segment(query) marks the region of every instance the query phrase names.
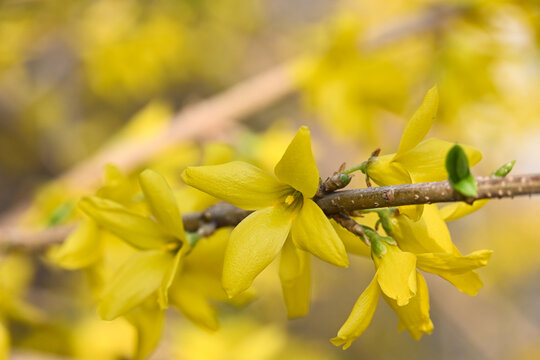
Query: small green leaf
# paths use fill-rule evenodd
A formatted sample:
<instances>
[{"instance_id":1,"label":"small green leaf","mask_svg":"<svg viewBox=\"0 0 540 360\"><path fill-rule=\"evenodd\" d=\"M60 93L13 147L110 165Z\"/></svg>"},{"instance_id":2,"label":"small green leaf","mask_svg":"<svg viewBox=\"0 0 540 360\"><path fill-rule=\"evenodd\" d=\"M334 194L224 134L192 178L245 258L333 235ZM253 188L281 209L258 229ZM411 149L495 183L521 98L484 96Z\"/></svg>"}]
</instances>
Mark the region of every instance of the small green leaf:
<instances>
[{"instance_id":1,"label":"small green leaf","mask_svg":"<svg viewBox=\"0 0 540 360\"><path fill-rule=\"evenodd\" d=\"M504 177L510 173L514 166L516 161L515 160L505 164L495 171L492 175L494 177Z\"/></svg>"},{"instance_id":2,"label":"small green leaf","mask_svg":"<svg viewBox=\"0 0 540 360\"><path fill-rule=\"evenodd\" d=\"M378 240L374 240L376 241L371 241L371 247L372 251L376 256L380 257L384 255L387 251L387 249L383 242Z\"/></svg>"},{"instance_id":3,"label":"small green leaf","mask_svg":"<svg viewBox=\"0 0 540 360\"><path fill-rule=\"evenodd\" d=\"M449 177L449 182L456 191L465 196L472 197L477 197L477 184L475 179L470 172L468 159L462 147L456 144L449 151L446 158L446 167Z\"/></svg>"},{"instance_id":4,"label":"small green leaf","mask_svg":"<svg viewBox=\"0 0 540 360\"><path fill-rule=\"evenodd\" d=\"M67 202L60 204L52 213L47 221L47 225L50 226L54 226L59 224L63 222L72 212L74 207L72 203L68 202Z\"/></svg>"}]
</instances>

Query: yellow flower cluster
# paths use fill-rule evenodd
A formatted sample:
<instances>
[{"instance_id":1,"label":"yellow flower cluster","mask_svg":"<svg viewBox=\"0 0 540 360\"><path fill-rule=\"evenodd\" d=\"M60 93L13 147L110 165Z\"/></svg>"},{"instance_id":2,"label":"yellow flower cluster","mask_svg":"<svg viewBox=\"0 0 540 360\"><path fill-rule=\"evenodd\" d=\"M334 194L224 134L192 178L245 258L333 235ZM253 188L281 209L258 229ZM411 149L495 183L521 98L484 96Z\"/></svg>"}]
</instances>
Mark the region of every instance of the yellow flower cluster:
<instances>
[{"instance_id":1,"label":"yellow flower cluster","mask_svg":"<svg viewBox=\"0 0 540 360\"><path fill-rule=\"evenodd\" d=\"M349 266L348 253L372 257L375 269L374 278L358 299L349 317L331 343L347 348L369 325L381 295L397 315L400 329L407 329L415 340L432 331L427 284L420 271L436 274L447 280L464 293L475 295L483 284L474 270L487 264L492 251L482 250L463 256L452 242L445 222L477 209L451 205L440 211L436 205L405 206L383 211L375 211L384 221L384 234L371 229L366 218L354 218L364 227L369 246L328 217L313 199L320 186L319 172L312 151L310 131L304 126L299 129L271 174L243 161L222 162L233 156L219 157L203 166L185 168L181 176L183 181L192 187L181 189L181 203L163 176L152 170L144 170L137 179L142 193L114 167L107 167L107 183L95 196L83 197L78 206L85 220L62 246L50 252L50 258L61 266L72 269L89 268L104 285L95 290L99 302L98 311L103 320L112 320L122 316L134 325L139 335L136 357L143 358L154 349L162 331L165 309L171 304L196 324L210 330L218 329L216 311L208 300L244 302L250 297L249 289L257 276L280 255L279 275L289 318L307 315L310 302L310 263L312 254L325 262L342 267ZM427 94L422 104L407 124L397 153L372 157L362 170L380 186L442 180L447 177L444 162L452 143L436 139L423 140L435 120L438 103L437 89L433 88ZM213 203L216 198L252 212L232 230L220 229L207 239L184 230L179 205L189 203L189 209ZM480 160L481 154L473 147L463 146L472 166ZM121 240L123 250L110 252L113 237Z\"/></svg>"},{"instance_id":2,"label":"yellow flower cluster","mask_svg":"<svg viewBox=\"0 0 540 360\"><path fill-rule=\"evenodd\" d=\"M350 316L332 342L347 348L368 326L374 313L378 300L381 295L394 310L400 319L400 329L408 329L413 338L418 339L425 333L431 333L433 326L429 314L429 299L426 282L418 269L440 275L466 294L475 295L483 284L474 270L487 264L492 251L482 250L463 257L453 244L444 221L435 205L400 207L389 219L389 236L382 236L370 229L371 251L359 243L351 246L352 241L339 239L337 224L332 224L321 210L311 199L318 190L319 174L312 154L309 130L302 126L274 169L274 176L244 162L233 162L221 165L187 168L182 175L184 182L243 209L256 210L234 229L225 255L222 285L230 296L236 295L249 288L255 278L281 251L280 276L289 316L305 315L309 307L309 253L337 266L348 266L346 248L354 253L371 254L376 270L373 280L358 300ZM453 144L436 138L422 141L432 125L437 111L438 101L437 89L433 88L427 94L423 102L406 127L397 153L371 158L364 172L379 185L389 185L442 180L447 177L444 163L446 154ZM465 150L473 166L481 159L480 152L465 145Z\"/></svg>"}]
</instances>

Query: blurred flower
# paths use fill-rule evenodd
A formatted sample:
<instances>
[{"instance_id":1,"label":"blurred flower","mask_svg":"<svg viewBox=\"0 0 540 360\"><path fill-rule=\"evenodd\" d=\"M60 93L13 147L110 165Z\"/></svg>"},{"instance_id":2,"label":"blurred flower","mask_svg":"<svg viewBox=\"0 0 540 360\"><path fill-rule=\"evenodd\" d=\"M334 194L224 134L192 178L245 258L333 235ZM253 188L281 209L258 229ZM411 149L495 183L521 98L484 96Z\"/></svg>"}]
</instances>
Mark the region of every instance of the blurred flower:
<instances>
[{"instance_id":1,"label":"blurred flower","mask_svg":"<svg viewBox=\"0 0 540 360\"><path fill-rule=\"evenodd\" d=\"M7 326L11 321L15 321L30 324L36 324L45 321L45 314L35 307L24 300L28 286L29 286L33 276L33 266L29 259L22 255L15 254L7 255L0 255L0 359L8 359L10 344L10 334Z\"/></svg>"},{"instance_id":2,"label":"blurred flower","mask_svg":"<svg viewBox=\"0 0 540 360\"><path fill-rule=\"evenodd\" d=\"M150 170L146 170L140 174L139 180L148 205L155 221L135 213L112 201L96 197L86 197L81 200L80 207L99 225L122 239L135 248L143 250L135 255L126 263L122 266L105 287L99 309L100 315L105 319L109 320L123 314L137 306L155 291L158 290L160 307L165 308L168 303L168 291L177 272L181 259L190 248L184 232L182 219L171 190L162 176Z\"/></svg>"}]
</instances>

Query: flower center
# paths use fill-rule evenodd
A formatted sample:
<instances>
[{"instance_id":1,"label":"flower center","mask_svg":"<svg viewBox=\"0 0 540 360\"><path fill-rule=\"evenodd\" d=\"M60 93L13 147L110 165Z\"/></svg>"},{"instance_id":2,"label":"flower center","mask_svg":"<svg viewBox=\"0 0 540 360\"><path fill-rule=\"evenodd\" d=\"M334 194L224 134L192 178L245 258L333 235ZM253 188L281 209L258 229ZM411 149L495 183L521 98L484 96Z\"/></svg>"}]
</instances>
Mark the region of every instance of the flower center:
<instances>
[{"instance_id":1,"label":"flower center","mask_svg":"<svg viewBox=\"0 0 540 360\"><path fill-rule=\"evenodd\" d=\"M289 193L282 198L282 201L284 206L287 210L294 211L298 209L302 206L303 202L303 196L301 192L296 190L293 190L295 191Z\"/></svg>"}]
</instances>

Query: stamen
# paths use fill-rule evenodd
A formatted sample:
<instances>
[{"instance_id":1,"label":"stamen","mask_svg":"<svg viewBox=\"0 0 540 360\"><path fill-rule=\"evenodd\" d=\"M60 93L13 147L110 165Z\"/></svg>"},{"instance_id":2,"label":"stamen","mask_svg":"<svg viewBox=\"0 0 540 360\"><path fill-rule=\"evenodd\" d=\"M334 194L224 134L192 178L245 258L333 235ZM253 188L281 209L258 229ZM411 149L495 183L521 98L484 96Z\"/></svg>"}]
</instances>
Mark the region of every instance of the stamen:
<instances>
[{"instance_id":1,"label":"stamen","mask_svg":"<svg viewBox=\"0 0 540 360\"><path fill-rule=\"evenodd\" d=\"M290 206L293 202L295 199L296 198L292 195L288 195L285 199L284 203Z\"/></svg>"}]
</instances>

